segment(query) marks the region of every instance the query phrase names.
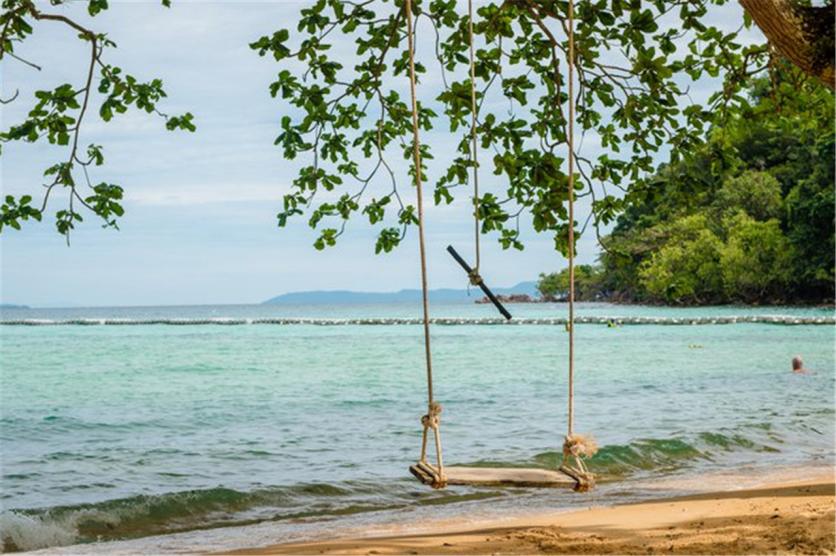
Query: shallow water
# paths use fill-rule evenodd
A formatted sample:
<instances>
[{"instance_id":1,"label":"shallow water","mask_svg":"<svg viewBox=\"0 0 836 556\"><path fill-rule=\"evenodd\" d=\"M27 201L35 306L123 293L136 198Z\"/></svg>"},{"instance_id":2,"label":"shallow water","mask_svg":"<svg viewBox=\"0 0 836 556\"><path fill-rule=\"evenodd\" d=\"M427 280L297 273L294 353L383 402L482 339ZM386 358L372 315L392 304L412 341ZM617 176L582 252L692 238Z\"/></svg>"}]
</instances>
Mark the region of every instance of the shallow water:
<instances>
[{"instance_id":1,"label":"shallow water","mask_svg":"<svg viewBox=\"0 0 836 556\"><path fill-rule=\"evenodd\" d=\"M276 529L290 533L324 519L374 521L422 508L499 508L571 505L570 493L460 488L431 492L410 480L405 469L417 456L426 397L420 326L260 326L214 327L127 326L0 327L2 354L2 513L0 524L6 549L40 547L272 521ZM756 472L777 466L833 464L834 456L834 326L731 325L694 327L578 325L576 329L577 370L576 429L594 434L603 448L590 465L610 481L595 496L628 498L642 495L641 481L650 476L707 473L739 466ZM565 429L567 334L556 326L495 327L458 326L433 328L436 397L445 405L442 424L447 462L555 465ZM294 316L303 317L416 316L413 305L377 305L362 307L289 307L245 306L4 311L1 318L174 318ZM682 317L763 314L832 316L832 310L787 308L717 308L679 309L583 304L578 312L583 315ZM465 304L435 305L435 316L493 316L490 307ZM564 305L512 305L515 316L564 316ZM812 373L801 377L788 372L790 358L801 353Z\"/></svg>"}]
</instances>

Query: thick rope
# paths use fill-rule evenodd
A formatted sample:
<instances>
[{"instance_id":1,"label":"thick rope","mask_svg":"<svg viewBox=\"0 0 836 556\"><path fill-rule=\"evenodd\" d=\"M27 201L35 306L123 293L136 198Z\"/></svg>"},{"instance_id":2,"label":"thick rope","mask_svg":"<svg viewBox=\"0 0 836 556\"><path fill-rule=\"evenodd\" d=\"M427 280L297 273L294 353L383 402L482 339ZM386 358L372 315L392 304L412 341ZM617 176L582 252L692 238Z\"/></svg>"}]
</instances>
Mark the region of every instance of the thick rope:
<instances>
[{"instance_id":1,"label":"thick rope","mask_svg":"<svg viewBox=\"0 0 836 556\"><path fill-rule=\"evenodd\" d=\"M584 462L584 458L588 458L594 456L598 450L597 442L591 437L578 434L566 436L563 447L563 461L559 469L576 481L574 489L581 492L587 491L594 487L595 483L595 477L587 468Z\"/></svg>"},{"instance_id":2,"label":"thick rope","mask_svg":"<svg viewBox=\"0 0 836 556\"><path fill-rule=\"evenodd\" d=\"M593 474L588 471L583 459L594 455L599 450L593 438L574 433L574 314L575 278L574 257L575 253L574 238L574 169L575 165L574 136L575 99L574 94L574 65L575 61L574 42L574 0L568 0L568 94L569 100L567 141L568 151L568 217L569 221L568 236L569 286L569 315L567 328L569 336L568 387L568 428L563 447L563 462L560 469L576 481L575 490L584 491L591 489L595 483Z\"/></svg>"},{"instance_id":3,"label":"thick rope","mask_svg":"<svg viewBox=\"0 0 836 556\"><path fill-rule=\"evenodd\" d=\"M477 285L481 280L479 273L480 267L480 217L478 173L477 142L477 107L475 81L475 65L473 19L473 0L468 0L468 21L469 43L471 94L471 156L473 167L473 192L475 235L474 241L475 249L475 265L470 278L472 284Z\"/></svg>"},{"instance_id":4,"label":"thick rope","mask_svg":"<svg viewBox=\"0 0 836 556\"><path fill-rule=\"evenodd\" d=\"M432 487L441 488L447 485L443 470L442 448L439 429L441 406L434 401L433 389L429 308L426 254L424 224L422 178L416 84L412 7L412 0L406 0L405 4L409 58L409 70L412 116L413 138L413 149L415 172L415 181L417 197L418 227L421 273L424 341L428 391L428 412L422 419L423 435L420 463L425 463L428 430L433 429L437 458L437 475L433 480Z\"/></svg>"},{"instance_id":5,"label":"thick rope","mask_svg":"<svg viewBox=\"0 0 836 556\"><path fill-rule=\"evenodd\" d=\"M422 290L423 319L425 354L428 390L428 408L432 408L434 400L433 393L431 347L429 323L428 290L426 254L424 232L422 177L417 103L416 92L416 82L414 58L414 47L412 5L411 0L406 0L405 4L409 58L409 70L413 133L413 151L415 170L415 181L417 196L418 228Z\"/></svg>"},{"instance_id":6,"label":"thick rope","mask_svg":"<svg viewBox=\"0 0 836 556\"><path fill-rule=\"evenodd\" d=\"M574 10L574 0L569 0L568 7L568 86L569 108L567 145L569 150L568 157L568 216L569 220L568 239L569 287L569 309L568 330L569 338L568 379L568 428L567 437L572 437L574 428L574 309L575 287L574 248L574 167L575 163L574 148Z\"/></svg>"}]
</instances>

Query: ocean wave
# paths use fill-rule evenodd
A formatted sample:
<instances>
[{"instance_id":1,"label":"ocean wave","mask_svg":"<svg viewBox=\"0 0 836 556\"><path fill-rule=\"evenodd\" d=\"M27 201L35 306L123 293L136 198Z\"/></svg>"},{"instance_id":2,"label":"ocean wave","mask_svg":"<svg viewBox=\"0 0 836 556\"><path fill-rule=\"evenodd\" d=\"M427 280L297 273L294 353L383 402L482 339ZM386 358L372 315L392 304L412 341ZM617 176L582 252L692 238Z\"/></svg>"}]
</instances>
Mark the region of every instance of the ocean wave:
<instances>
[{"instance_id":1,"label":"ocean wave","mask_svg":"<svg viewBox=\"0 0 836 556\"><path fill-rule=\"evenodd\" d=\"M260 488L248 491L220 487L123 498L94 503L36 509L6 511L0 514L0 537L4 551L29 550L53 546L131 538L276 520L325 517L401 508L409 506L445 504L503 496L509 492L493 489L452 488L442 491L424 490L407 479L391 479L386 481L345 481L337 483L315 483ZM626 444L604 445L587 464L600 478L600 482L621 480L641 472L665 473L704 461L711 461L730 452L769 452L779 450L758 438L752 438L738 431L712 431L681 437L638 439ZM558 467L563 456L560 452L550 451L537 454L529 461L509 462L478 461L468 465Z\"/></svg>"},{"instance_id":2,"label":"ocean wave","mask_svg":"<svg viewBox=\"0 0 836 556\"><path fill-rule=\"evenodd\" d=\"M205 527L241 524L251 520L236 519L236 515L256 507L291 508L295 506L293 498L321 497L347 495L347 490L331 485L299 485L294 487L256 490L247 492L226 488L217 488L183 491L157 495L144 495L105 501L97 503L53 507L45 509L7 511L0 514L0 536L5 551L29 550L51 546L169 533Z\"/></svg>"},{"instance_id":3,"label":"ocean wave","mask_svg":"<svg viewBox=\"0 0 836 556\"><path fill-rule=\"evenodd\" d=\"M55 546L62 546L75 543L77 536L74 526L68 523L63 523L53 520L45 520L38 516L32 516L12 511L0 512L0 536L3 552L12 552L22 550L33 550Z\"/></svg>"},{"instance_id":4,"label":"ocean wave","mask_svg":"<svg viewBox=\"0 0 836 556\"><path fill-rule=\"evenodd\" d=\"M702 432L687 438L681 437L637 439L625 445L607 445L600 448L597 454L588 460L587 464L591 471L601 476L603 480L616 479L642 471L666 472L676 470L701 461L713 461L722 454L741 451L750 452L781 452L778 448L757 438L751 438L734 431ZM562 459L562 452L545 452L534 456L533 463L545 467L558 467ZM769 442L782 443L780 437L773 432L767 435Z\"/></svg>"},{"instance_id":5,"label":"ocean wave","mask_svg":"<svg viewBox=\"0 0 836 556\"><path fill-rule=\"evenodd\" d=\"M451 490L419 492L416 498L416 486L409 480L398 480L383 484L376 482L349 481L338 484L316 483L274 487L243 491L227 488L215 488L121 498L95 503L53 507L42 509L11 510L0 513L0 540L4 552L13 552L73 544L125 539L229 526L241 526L267 521L337 516L399 508L414 504L423 505L443 504L501 496L500 492L490 491L462 493Z\"/></svg>"}]
</instances>

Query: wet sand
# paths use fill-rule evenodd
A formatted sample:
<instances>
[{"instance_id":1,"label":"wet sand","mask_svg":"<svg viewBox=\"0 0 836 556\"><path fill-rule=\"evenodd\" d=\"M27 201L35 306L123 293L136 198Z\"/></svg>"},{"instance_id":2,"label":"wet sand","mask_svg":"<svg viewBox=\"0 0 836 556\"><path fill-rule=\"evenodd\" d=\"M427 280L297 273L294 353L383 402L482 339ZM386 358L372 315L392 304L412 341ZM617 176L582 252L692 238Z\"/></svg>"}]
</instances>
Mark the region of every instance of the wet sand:
<instances>
[{"instance_id":1,"label":"wet sand","mask_svg":"<svg viewBox=\"0 0 836 556\"><path fill-rule=\"evenodd\" d=\"M453 524L440 523L428 532L346 539L338 539L238 550L234 554L654 554L834 554L834 475L828 474L753 489L717 492L613 507L596 507L568 513L548 513L493 521L471 528L462 528L461 523Z\"/></svg>"}]
</instances>

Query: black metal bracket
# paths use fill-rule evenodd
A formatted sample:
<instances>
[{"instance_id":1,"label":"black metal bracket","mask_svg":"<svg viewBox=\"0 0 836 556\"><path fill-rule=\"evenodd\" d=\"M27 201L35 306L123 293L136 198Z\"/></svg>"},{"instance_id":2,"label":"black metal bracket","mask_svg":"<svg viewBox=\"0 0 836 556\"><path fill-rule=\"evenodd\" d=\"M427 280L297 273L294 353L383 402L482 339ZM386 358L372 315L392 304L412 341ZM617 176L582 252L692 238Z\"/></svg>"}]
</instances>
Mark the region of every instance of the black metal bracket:
<instances>
[{"instance_id":1,"label":"black metal bracket","mask_svg":"<svg viewBox=\"0 0 836 556\"><path fill-rule=\"evenodd\" d=\"M448 246L447 250L450 254L466 272L474 284L475 285L479 286L484 293L497 309L507 320L511 320L512 316L478 275L474 273L474 269L470 267L467 263L456 251L452 246Z\"/></svg>"}]
</instances>

